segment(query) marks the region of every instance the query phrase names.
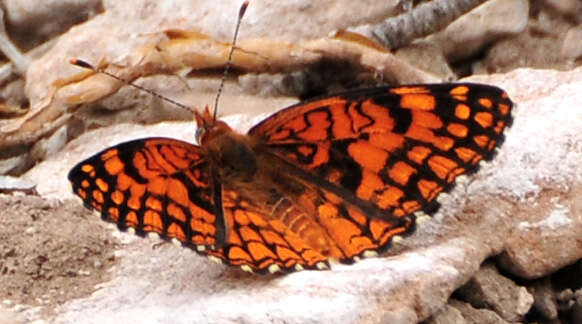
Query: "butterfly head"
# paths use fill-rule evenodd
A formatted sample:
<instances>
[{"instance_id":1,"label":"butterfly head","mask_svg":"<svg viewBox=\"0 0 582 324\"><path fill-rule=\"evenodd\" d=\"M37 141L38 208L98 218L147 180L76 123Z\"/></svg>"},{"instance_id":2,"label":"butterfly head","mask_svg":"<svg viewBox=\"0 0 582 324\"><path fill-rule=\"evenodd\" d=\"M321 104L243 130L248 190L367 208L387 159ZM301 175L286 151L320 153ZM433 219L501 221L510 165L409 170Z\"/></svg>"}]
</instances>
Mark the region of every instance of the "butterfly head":
<instances>
[{"instance_id":1,"label":"butterfly head","mask_svg":"<svg viewBox=\"0 0 582 324\"><path fill-rule=\"evenodd\" d=\"M211 114L208 106L206 106L203 114L196 112L196 119L198 127L196 131L195 137L197 142L201 145L203 145L213 138L217 136L228 132L232 132L232 129L225 122L218 120Z\"/></svg>"}]
</instances>

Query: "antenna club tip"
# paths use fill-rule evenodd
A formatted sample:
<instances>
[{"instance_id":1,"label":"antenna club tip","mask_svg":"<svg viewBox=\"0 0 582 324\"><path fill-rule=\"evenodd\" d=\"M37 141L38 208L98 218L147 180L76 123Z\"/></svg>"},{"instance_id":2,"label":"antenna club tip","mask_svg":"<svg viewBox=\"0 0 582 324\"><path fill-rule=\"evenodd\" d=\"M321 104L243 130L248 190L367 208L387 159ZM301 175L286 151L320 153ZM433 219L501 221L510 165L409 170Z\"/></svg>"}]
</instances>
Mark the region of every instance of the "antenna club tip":
<instances>
[{"instance_id":1,"label":"antenna club tip","mask_svg":"<svg viewBox=\"0 0 582 324\"><path fill-rule=\"evenodd\" d=\"M71 58L69 61L70 64L85 68L89 69L94 70L94 67L90 64L89 63L77 58Z\"/></svg>"},{"instance_id":2,"label":"antenna club tip","mask_svg":"<svg viewBox=\"0 0 582 324\"><path fill-rule=\"evenodd\" d=\"M249 1L247 0L248 1L244 1L240 8L239 13L239 19L241 19L244 15L248 6L249 6Z\"/></svg>"}]
</instances>

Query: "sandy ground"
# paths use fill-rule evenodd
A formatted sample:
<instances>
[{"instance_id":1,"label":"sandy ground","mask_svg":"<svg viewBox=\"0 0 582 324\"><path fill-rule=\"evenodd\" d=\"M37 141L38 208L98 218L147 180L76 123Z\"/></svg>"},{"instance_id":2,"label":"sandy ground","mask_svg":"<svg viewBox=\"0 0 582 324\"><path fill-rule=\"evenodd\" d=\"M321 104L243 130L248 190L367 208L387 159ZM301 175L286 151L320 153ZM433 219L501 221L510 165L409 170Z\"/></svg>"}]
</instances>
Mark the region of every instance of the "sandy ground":
<instances>
[{"instance_id":1,"label":"sandy ground","mask_svg":"<svg viewBox=\"0 0 582 324\"><path fill-rule=\"evenodd\" d=\"M90 295L95 289L95 285L108 279L108 269L115 264L114 250L117 244L104 223L87 210L78 201L70 199L62 202L46 200L36 196L11 196L1 195L0 200L0 208L2 215L0 219L0 295L2 300L9 300L13 303L35 306L43 306L43 312L50 316L55 307L69 300Z\"/></svg>"}]
</instances>

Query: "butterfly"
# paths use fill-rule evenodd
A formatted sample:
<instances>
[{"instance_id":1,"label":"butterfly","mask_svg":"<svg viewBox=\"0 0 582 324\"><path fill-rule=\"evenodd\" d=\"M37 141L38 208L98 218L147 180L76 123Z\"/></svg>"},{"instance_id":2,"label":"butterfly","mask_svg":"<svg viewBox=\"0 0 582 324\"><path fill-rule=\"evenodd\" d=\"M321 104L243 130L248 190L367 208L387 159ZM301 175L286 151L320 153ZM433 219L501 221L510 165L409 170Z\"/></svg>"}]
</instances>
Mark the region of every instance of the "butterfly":
<instances>
[{"instance_id":1,"label":"butterfly","mask_svg":"<svg viewBox=\"0 0 582 324\"><path fill-rule=\"evenodd\" d=\"M438 197L465 175L476 171L481 161L491 160L504 138L504 130L511 125L513 104L504 90L483 84L459 83L396 86L359 89L298 103L275 113L250 129L246 135L238 133L212 115L207 106L203 113L196 112L198 145L170 138L142 138L107 148L73 167L68 176L74 192L88 208L97 210L105 221L115 223L121 231L129 230L141 236L150 233L178 243L210 258L249 271L261 273L288 272L306 269L328 269L330 260L347 263L385 251L392 242L413 231L417 219L434 213L439 207Z\"/></svg>"}]
</instances>

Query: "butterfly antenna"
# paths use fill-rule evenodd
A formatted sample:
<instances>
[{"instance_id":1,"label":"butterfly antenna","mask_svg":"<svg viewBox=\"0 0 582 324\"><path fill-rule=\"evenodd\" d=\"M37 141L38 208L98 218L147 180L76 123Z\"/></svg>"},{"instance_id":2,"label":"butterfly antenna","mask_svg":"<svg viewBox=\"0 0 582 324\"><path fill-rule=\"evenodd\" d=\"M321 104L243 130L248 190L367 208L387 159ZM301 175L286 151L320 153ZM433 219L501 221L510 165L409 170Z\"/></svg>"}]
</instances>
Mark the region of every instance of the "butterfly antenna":
<instances>
[{"instance_id":1,"label":"butterfly antenna","mask_svg":"<svg viewBox=\"0 0 582 324\"><path fill-rule=\"evenodd\" d=\"M213 119L216 120L219 99L224 86L227 75L231 65L232 57L234 51L237 38L241 22L244 15L249 4L249 1L245 1L240 7L237 21L235 31L233 37L232 43L227 60L224 71L217 93L215 100L214 106Z\"/></svg>"},{"instance_id":2,"label":"butterfly antenna","mask_svg":"<svg viewBox=\"0 0 582 324\"><path fill-rule=\"evenodd\" d=\"M196 114L195 110L181 103L164 96L152 90L133 83L111 73L101 68L94 67L94 66L87 62L77 58L70 59L71 64L87 69L94 71L96 73L104 74L125 84L131 86L147 93L155 97L172 104L176 106L192 113Z\"/></svg>"}]
</instances>

